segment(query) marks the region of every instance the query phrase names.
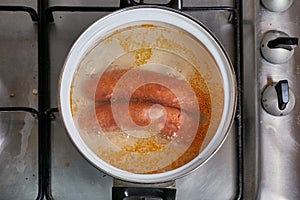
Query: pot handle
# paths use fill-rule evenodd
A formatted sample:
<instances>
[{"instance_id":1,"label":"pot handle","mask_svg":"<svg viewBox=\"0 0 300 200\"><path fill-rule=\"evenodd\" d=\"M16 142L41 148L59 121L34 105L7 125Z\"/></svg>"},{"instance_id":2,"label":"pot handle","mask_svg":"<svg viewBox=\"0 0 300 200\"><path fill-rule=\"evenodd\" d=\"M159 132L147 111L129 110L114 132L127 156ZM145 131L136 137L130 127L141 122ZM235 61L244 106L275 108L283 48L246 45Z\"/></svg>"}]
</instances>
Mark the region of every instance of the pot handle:
<instances>
[{"instance_id":1,"label":"pot handle","mask_svg":"<svg viewBox=\"0 0 300 200\"><path fill-rule=\"evenodd\" d=\"M176 189L174 188L163 188L143 187L122 187L114 186L112 189L112 200L175 200L176 193Z\"/></svg>"}]
</instances>

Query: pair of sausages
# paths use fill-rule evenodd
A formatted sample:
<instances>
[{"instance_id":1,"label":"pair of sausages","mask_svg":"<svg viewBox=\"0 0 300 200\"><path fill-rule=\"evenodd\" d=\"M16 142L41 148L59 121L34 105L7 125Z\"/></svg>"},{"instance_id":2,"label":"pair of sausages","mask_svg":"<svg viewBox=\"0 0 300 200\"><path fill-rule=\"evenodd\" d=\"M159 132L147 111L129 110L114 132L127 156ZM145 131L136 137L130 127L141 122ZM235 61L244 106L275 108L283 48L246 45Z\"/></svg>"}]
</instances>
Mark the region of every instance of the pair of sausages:
<instances>
[{"instance_id":1,"label":"pair of sausages","mask_svg":"<svg viewBox=\"0 0 300 200\"><path fill-rule=\"evenodd\" d=\"M104 132L116 132L126 130L143 128L150 132L154 132L158 131L160 136L168 140L180 137L183 140L190 143L195 135L190 133L197 132L198 122L197 117L193 117L193 113L199 110L197 98L186 81L154 72L143 70L136 70L128 75L127 70L113 70L104 72L98 82L96 88L88 84L86 89L89 94L94 94L96 104L95 115L100 126ZM93 122L87 119L85 127L91 127Z\"/></svg>"}]
</instances>

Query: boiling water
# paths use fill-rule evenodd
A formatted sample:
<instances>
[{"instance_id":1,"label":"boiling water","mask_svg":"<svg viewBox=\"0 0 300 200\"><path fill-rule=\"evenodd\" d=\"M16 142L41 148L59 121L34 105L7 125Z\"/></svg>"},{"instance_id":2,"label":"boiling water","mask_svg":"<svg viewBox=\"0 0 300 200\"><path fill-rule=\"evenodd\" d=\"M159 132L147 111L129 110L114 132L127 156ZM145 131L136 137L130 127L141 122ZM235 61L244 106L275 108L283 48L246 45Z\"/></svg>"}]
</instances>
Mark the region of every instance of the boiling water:
<instances>
[{"instance_id":1,"label":"boiling water","mask_svg":"<svg viewBox=\"0 0 300 200\"><path fill-rule=\"evenodd\" d=\"M156 38L154 42L144 40L139 44L133 41L132 33L124 34L128 38L125 42L120 40L119 31L110 38L102 41L86 55L79 67L73 81L71 93L71 104L74 121L83 140L94 153L100 158L106 162L118 168L135 173L158 173L175 169L187 163L199 155L202 149L202 144L204 140L210 124L211 114L211 100L208 87L199 70L198 66L196 66L171 49L179 49L183 52L188 54L188 49L168 40L163 36ZM108 72L112 72L122 70L128 74L134 71L157 73L159 77L165 77L166 81L160 78L158 84L168 88L175 94L180 105L183 105L189 95L180 95L187 90L193 91L190 93L196 100L196 105L194 108L187 110L179 108L181 113L179 133L175 132L171 136L165 137L158 134L151 134L149 130L143 129L139 130L135 129L125 129L121 123L118 131L104 131L99 122L96 111L101 105L110 103L114 106L111 99L99 102L95 102L96 92L98 92L97 86L102 77ZM126 84L120 84L125 95L129 96L135 91L130 91L131 84L128 80ZM169 80L173 80L173 82L183 82L189 87L181 88L173 84L168 85ZM155 83L158 79L147 80L147 77L142 77L146 82ZM131 77L132 82L137 82L141 77ZM122 118L129 118L132 116L121 113ZM187 135L190 138L188 142L184 139ZM104 53L101 45L107 47ZM116 78L116 83L120 82L120 77ZM133 43L137 46L135 48L131 47ZM114 55L119 53L119 57ZM111 47L116 51L110 50ZM167 105L158 105L162 107ZM147 35L145 31L143 35ZM172 31L171 28L168 33Z\"/></svg>"}]
</instances>

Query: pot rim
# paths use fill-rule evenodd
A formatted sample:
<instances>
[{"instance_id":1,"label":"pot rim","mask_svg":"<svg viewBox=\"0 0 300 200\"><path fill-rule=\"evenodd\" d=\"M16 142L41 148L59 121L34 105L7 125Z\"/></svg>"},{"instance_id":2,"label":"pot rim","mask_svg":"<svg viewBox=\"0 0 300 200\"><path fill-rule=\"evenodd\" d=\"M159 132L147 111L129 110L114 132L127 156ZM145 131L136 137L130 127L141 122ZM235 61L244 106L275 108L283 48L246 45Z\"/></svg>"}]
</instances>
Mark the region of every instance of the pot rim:
<instances>
[{"instance_id":1,"label":"pot rim","mask_svg":"<svg viewBox=\"0 0 300 200\"><path fill-rule=\"evenodd\" d=\"M70 138L73 143L79 151L89 162L102 171L114 177L125 181L139 183L155 183L166 182L180 178L196 170L209 160L218 150L224 142L227 136L233 120L236 108L237 97L236 92L236 81L233 67L225 50L221 44L213 34L203 25L198 21L190 16L177 10L160 6L136 6L122 9L114 12L98 20L83 32L73 45L66 59L60 75L59 82L58 103L59 113ZM119 25L124 25L131 20L136 21L150 21L156 21L170 24L184 30L192 35L204 44L209 52L213 56L222 75L224 86L224 106L221 121L215 135L207 147L195 158L189 162L190 167L185 169L186 164L176 169L162 173L152 174L137 174L119 169L109 164L102 160L93 152L89 148L82 139L75 126L73 120L70 107L70 87L77 67L85 53L89 51L102 37L98 37L105 32L103 38L107 37L107 30L114 31L118 29ZM136 12L143 15L138 18L133 18ZM203 35L205 38L205 43L203 40ZM169 23L172 21L177 23ZM81 56L81 59L76 58Z\"/></svg>"}]
</instances>

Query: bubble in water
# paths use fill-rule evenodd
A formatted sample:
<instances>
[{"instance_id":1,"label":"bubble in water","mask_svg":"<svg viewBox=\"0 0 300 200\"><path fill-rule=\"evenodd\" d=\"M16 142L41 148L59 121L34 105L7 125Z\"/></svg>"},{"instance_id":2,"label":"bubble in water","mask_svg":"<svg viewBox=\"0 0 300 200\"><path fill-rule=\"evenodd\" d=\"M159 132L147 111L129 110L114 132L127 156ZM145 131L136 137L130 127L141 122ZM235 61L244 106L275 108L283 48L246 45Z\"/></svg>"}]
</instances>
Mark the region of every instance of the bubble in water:
<instances>
[{"instance_id":1,"label":"bubble in water","mask_svg":"<svg viewBox=\"0 0 300 200\"><path fill-rule=\"evenodd\" d=\"M300 115L298 115L297 118L297 125L299 125L300 127Z\"/></svg>"}]
</instances>

